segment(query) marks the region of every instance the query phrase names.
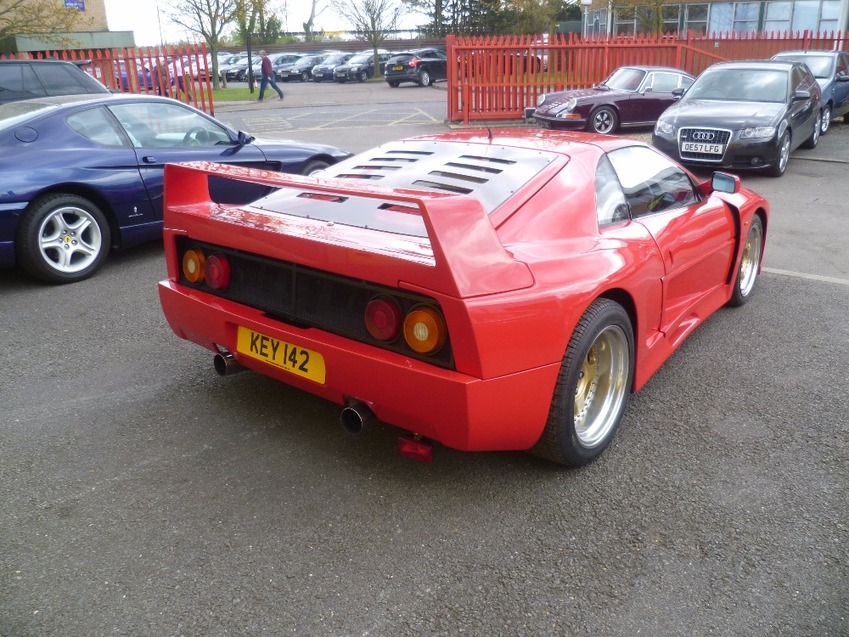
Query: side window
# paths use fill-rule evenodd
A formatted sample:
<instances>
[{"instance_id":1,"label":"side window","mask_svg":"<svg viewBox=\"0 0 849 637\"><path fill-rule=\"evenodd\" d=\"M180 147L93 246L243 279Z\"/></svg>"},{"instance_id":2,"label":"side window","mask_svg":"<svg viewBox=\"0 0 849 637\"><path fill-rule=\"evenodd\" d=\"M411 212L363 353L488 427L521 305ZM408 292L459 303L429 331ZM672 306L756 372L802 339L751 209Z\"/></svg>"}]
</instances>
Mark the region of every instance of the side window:
<instances>
[{"instance_id":1,"label":"side window","mask_svg":"<svg viewBox=\"0 0 849 637\"><path fill-rule=\"evenodd\" d=\"M29 64L4 64L0 66L0 90L3 94L4 101L18 100L44 96L45 92L41 86L31 68Z\"/></svg>"},{"instance_id":2,"label":"side window","mask_svg":"<svg viewBox=\"0 0 849 637\"><path fill-rule=\"evenodd\" d=\"M639 146L628 146L609 152L608 156L621 185L632 216L637 217L690 205L697 202L700 198L690 178L684 171L665 156L651 148Z\"/></svg>"},{"instance_id":3,"label":"side window","mask_svg":"<svg viewBox=\"0 0 849 637\"><path fill-rule=\"evenodd\" d=\"M87 92L79 80L68 68L63 65L51 65L39 65L35 67L35 71L41 82L46 89L49 95L61 95L74 94L82 92Z\"/></svg>"},{"instance_id":4,"label":"side window","mask_svg":"<svg viewBox=\"0 0 849 637\"><path fill-rule=\"evenodd\" d=\"M678 80L679 76L675 74L662 72L656 72L651 74L651 77L649 78L647 87L651 88L653 92L670 92L678 87Z\"/></svg>"},{"instance_id":5,"label":"side window","mask_svg":"<svg viewBox=\"0 0 849 637\"><path fill-rule=\"evenodd\" d=\"M128 146L112 118L101 108L93 108L70 115L66 120L67 125L82 136L100 145L111 147Z\"/></svg>"},{"instance_id":6,"label":"side window","mask_svg":"<svg viewBox=\"0 0 849 637\"><path fill-rule=\"evenodd\" d=\"M159 148L169 148L194 146L206 147L232 143L225 129L215 122L194 111L179 105L148 102L139 102L130 104L118 104L109 107L136 147Z\"/></svg>"},{"instance_id":7,"label":"side window","mask_svg":"<svg viewBox=\"0 0 849 637\"><path fill-rule=\"evenodd\" d=\"M595 183L596 203L598 223L602 226L628 219L628 207L618 178L608 158L604 155L596 168Z\"/></svg>"},{"instance_id":8,"label":"side window","mask_svg":"<svg viewBox=\"0 0 849 637\"><path fill-rule=\"evenodd\" d=\"M837 57L836 63L836 76L846 75L849 74L849 56L842 54Z\"/></svg>"}]
</instances>

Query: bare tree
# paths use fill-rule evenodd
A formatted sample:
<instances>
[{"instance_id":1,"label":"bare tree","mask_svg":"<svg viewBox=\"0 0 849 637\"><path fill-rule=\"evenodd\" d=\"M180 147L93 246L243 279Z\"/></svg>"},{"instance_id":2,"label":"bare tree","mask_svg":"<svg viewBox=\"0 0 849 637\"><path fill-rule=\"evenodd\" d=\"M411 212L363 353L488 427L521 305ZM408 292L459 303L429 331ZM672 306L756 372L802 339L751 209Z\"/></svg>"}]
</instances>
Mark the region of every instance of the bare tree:
<instances>
[{"instance_id":1,"label":"bare tree","mask_svg":"<svg viewBox=\"0 0 849 637\"><path fill-rule=\"evenodd\" d=\"M224 29L234 21L238 7L238 0L179 0L174 6L170 14L171 21L202 37L206 43L211 59L213 86L219 88L218 67L218 60L217 56Z\"/></svg>"},{"instance_id":2,"label":"bare tree","mask_svg":"<svg viewBox=\"0 0 849 637\"><path fill-rule=\"evenodd\" d=\"M401 4L401 0L333 0L334 7L342 17L348 21L357 34L357 38L368 42L374 50L374 61L375 75L382 75L382 69L379 63L377 48L397 29L398 23L401 17L410 11L406 6Z\"/></svg>"},{"instance_id":3,"label":"bare tree","mask_svg":"<svg viewBox=\"0 0 849 637\"><path fill-rule=\"evenodd\" d=\"M325 4L323 6L319 7L321 0L311 0L311 8L310 15L307 21L303 23L303 27L305 35L305 41L312 41L314 38L313 26L316 18L329 6Z\"/></svg>"},{"instance_id":4,"label":"bare tree","mask_svg":"<svg viewBox=\"0 0 849 637\"><path fill-rule=\"evenodd\" d=\"M73 47L80 45L76 42L57 34L72 32L86 21L82 12L73 8L67 8L53 0L0 0L0 44L6 39L21 34L32 34L37 35L43 40L59 47Z\"/></svg>"}]
</instances>

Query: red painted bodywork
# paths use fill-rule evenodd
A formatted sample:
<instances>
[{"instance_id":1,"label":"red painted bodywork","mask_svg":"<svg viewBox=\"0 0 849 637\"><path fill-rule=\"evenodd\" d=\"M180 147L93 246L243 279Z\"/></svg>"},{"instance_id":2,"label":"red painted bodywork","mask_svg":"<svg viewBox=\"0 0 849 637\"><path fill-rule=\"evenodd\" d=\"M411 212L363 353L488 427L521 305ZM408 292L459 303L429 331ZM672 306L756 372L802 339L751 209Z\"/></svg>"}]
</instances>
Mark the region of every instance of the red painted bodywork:
<instances>
[{"instance_id":1,"label":"red painted bodywork","mask_svg":"<svg viewBox=\"0 0 849 637\"><path fill-rule=\"evenodd\" d=\"M597 297L608 296L623 305L632 317L635 339L634 391L638 390L698 324L729 300L742 251L742 240L754 214L761 214L766 227L767 203L745 188L733 194L714 193L684 212L664 213L598 228L593 177L603 152L637 141L614 137L513 129L493 131L463 131L423 138L436 144L459 142L484 149L490 144L539 149L557 157L489 214L473 196L386 188L359 181L302 177L205 164L166 167L165 251L169 277L158 284L163 311L176 334L216 352L227 349L245 366L341 405L359 399L383 421L461 450L529 449L545 427L559 369L572 331L584 311ZM438 301L449 328L455 369L446 369L314 328L296 327L271 318L257 310L180 285L176 241L180 236L292 262L343 276L425 294ZM209 173L325 195L381 199L420 212L428 235L422 239L287 215L271 215L251 207L223 207L211 202L206 188ZM326 360L327 382L319 384L235 353L237 325L320 352Z\"/></svg>"}]
</instances>

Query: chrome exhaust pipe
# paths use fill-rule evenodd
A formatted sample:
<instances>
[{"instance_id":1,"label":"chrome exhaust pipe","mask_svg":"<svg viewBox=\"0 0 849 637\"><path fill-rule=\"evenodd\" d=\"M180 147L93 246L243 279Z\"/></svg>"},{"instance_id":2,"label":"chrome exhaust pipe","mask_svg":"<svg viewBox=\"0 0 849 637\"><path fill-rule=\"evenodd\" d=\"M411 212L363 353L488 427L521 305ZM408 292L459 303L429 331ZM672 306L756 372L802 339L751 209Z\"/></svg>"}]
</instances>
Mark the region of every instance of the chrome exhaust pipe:
<instances>
[{"instance_id":1,"label":"chrome exhaust pipe","mask_svg":"<svg viewBox=\"0 0 849 637\"><path fill-rule=\"evenodd\" d=\"M216 353L213 360L215 371L221 376L229 375L244 371L247 369L236 361L232 354L225 352L225 353Z\"/></svg>"},{"instance_id":2,"label":"chrome exhaust pipe","mask_svg":"<svg viewBox=\"0 0 849 637\"><path fill-rule=\"evenodd\" d=\"M361 402L357 401L345 407L340 414L340 422L343 427L349 434L354 435L361 433L366 424L376 419L375 415L367 405Z\"/></svg>"}]
</instances>

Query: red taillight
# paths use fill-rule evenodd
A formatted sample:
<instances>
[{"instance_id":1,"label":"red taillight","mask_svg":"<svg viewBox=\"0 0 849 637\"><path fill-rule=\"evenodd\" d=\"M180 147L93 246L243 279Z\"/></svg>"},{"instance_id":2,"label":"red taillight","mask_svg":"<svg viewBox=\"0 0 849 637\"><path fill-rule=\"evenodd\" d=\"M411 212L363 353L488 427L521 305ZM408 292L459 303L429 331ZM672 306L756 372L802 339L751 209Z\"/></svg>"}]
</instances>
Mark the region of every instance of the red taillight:
<instances>
[{"instance_id":1,"label":"red taillight","mask_svg":"<svg viewBox=\"0 0 849 637\"><path fill-rule=\"evenodd\" d=\"M397 337L401 330L402 320L401 310L397 302L387 296L379 296L370 300L365 308L364 317L367 330L372 337L382 341L390 341Z\"/></svg>"},{"instance_id":2,"label":"red taillight","mask_svg":"<svg viewBox=\"0 0 849 637\"><path fill-rule=\"evenodd\" d=\"M412 350L421 354L429 354L437 352L445 342L447 336L447 332L444 320L441 315L436 309L426 306L421 306L408 313L404 321L403 331L405 341Z\"/></svg>"},{"instance_id":3,"label":"red taillight","mask_svg":"<svg viewBox=\"0 0 849 637\"><path fill-rule=\"evenodd\" d=\"M413 58L408 62L408 66L412 67L416 67L420 61L418 58Z\"/></svg>"},{"instance_id":4,"label":"red taillight","mask_svg":"<svg viewBox=\"0 0 849 637\"><path fill-rule=\"evenodd\" d=\"M433 448L432 444L417 436L412 437L406 436L399 437L398 448L400 453L407 458L418 462L429 463L433 462Z\"/></svg>"},{"instance_id":5,"label":"red taillight","mask_svg":"<svg viewBox=\"0 0 849 637\"><path fill-rule=\"evenodd\" d=\"M182 263L182 270L183 274L188 281L192 283L199 283L203 281L205 274L205 264L206 260L204 254L199 250L190 249L186 251L183 256Z\"/></svg>"},{"instance_id":6,"label":"red taillight","mask_svg":"<svg viewBox=\"0 0 849 637\"><path fill-rule=\"evenodd\" d=\"M230 268L229 263L226 257L222 255L213 255L208 258L206 262L206 283L213 289L220 290L225 288L229 285L230 279Z\"/></svg>"}]
</instances>

